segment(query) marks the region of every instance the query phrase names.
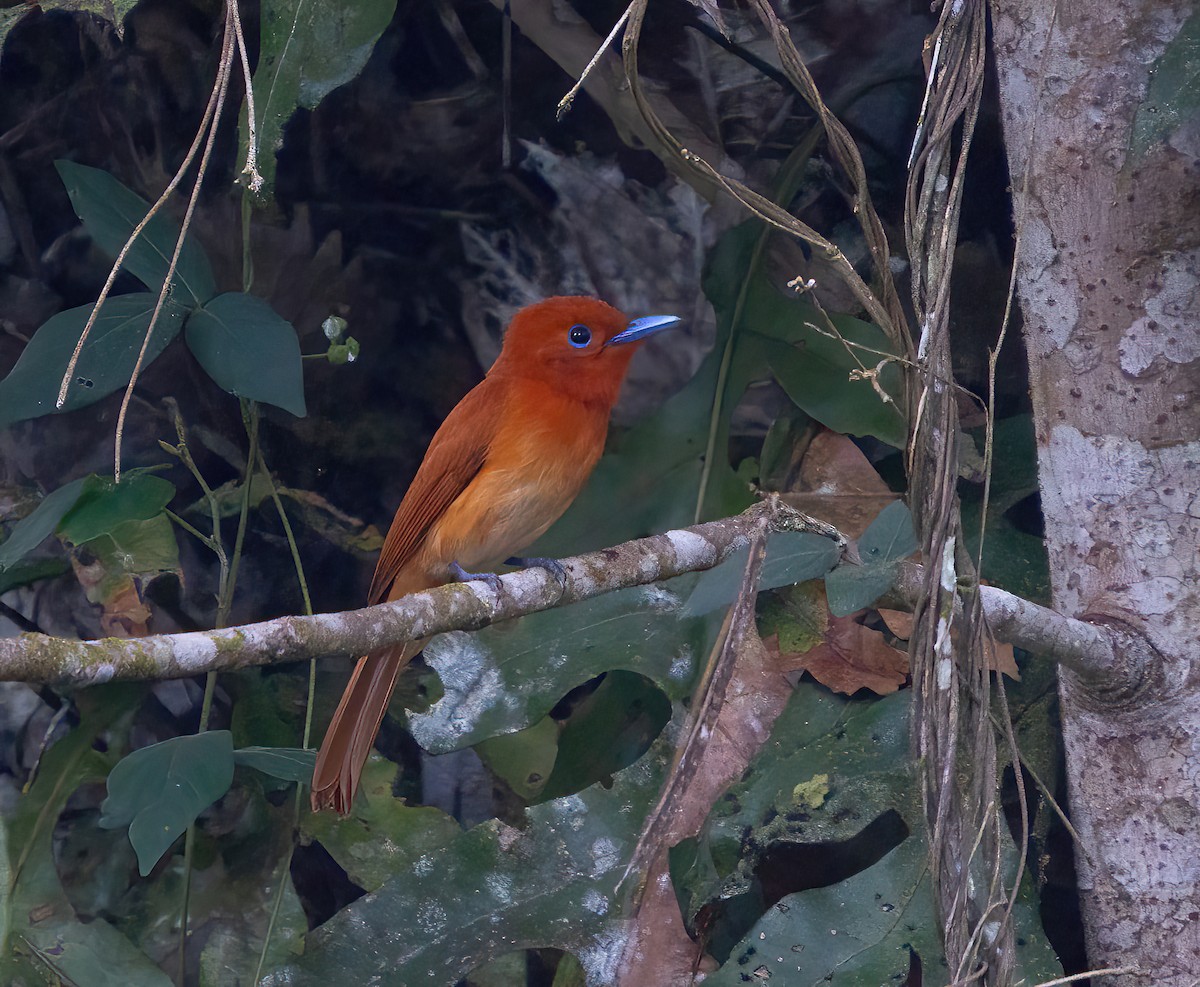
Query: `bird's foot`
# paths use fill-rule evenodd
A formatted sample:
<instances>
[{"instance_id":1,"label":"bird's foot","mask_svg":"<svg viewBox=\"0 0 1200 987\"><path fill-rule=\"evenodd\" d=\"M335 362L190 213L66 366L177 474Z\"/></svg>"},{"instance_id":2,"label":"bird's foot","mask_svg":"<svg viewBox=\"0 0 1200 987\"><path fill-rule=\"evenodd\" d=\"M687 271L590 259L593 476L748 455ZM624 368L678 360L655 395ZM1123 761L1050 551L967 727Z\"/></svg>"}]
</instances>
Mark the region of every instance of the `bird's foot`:
<instances>
[{"instance_id":1,"label":"bird's foot","mask_svg":"<svg viewBox=\"0 0 1200 987\"><path fill-rule=\"evenodd\" d=\"M561 563L554 559L545 557L511 557L505 560L505 564L525 568L543 568L553 575L559 584L561 589L565 591L567 583L567 573Z\"/></svg>"},{"instance_id":2,"label":"bird's foot","mask_svg":"<svg viewBox=\"0 0 1200 987\"><path fill-rule=\"evenodd\" d=\"M458 582L483 581L497 594L502 593L502 587L499 575L495 573L474 573L466 571L457 561L452 561L449 566L450 573Z\"/></svg>"}]
</instances>

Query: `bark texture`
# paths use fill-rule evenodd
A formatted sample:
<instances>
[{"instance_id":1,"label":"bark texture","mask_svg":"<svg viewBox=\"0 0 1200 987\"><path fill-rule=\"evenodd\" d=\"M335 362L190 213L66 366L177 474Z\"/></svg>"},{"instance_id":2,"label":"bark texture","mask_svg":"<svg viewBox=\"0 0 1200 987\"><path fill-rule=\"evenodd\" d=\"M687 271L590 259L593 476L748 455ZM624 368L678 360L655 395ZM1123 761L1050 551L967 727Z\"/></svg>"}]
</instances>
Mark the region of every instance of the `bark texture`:
<instances>
[{"instance_id":1,"label":"bark texture","mask_svg":"<svg viewBox=\"0 0 1200 987\"><path fill-rule=\"evenodd\" d=\"M1072 814L1083 843L1076 853L1090 961L1095 966L1134 966L1141 972L1104 980L1106 985L1190 987L1200 975L1200 688L1195 668L1200 652L1200 129L1192 118L1149 149L1134 151L1134 122L1156 63L1196 6L1181 0L1003 0L995 5L995 47L1019 235L1018 296L1024 312L1055 607L1061 612L1134 632L1151 672L1139 681L1113 687L1063 671L1060 678Z\"/></svg>"}]
</instances>

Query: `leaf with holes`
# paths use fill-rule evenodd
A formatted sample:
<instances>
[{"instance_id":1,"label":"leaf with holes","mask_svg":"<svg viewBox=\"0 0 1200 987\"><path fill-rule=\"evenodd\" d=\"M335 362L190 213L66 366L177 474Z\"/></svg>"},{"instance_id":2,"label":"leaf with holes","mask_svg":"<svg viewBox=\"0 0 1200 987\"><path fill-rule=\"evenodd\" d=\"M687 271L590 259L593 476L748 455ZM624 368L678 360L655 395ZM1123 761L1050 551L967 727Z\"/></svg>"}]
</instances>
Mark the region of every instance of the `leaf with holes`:
<instances>
[{"instance_id":1,"label":"leaf with holes","mask_svg":"<svg viewBox=\"0 0 1200 987\"><path fill-rule=\"evenodd\" d=\"M55 406L63 375L93 308L91 304L61 312L39 327L8 375L0 383L0 427L45 415L71 411L92 404L128 384L156 303L156 296L148 293L136 293L107 298L82 349L62 409ZM186 309L172 302L165 303L147 348L143 369L155 360L182 329Z\"/></svg>"}]
</instances>

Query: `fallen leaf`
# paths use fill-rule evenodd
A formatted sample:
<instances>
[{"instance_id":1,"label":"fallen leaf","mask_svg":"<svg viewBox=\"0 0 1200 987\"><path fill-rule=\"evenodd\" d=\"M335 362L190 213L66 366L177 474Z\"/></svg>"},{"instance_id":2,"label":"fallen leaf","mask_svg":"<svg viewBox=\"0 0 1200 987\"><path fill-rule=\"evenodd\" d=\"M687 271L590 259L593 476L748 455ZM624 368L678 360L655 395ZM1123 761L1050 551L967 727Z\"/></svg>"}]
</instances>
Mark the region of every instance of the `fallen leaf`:
<instances>
[{"instance_id":1,"label":"fallen leaf","mask_svg":"<svg viewBox=\"0 0 1200 987\"><path fill-rule=\"evenodd\" d=\"M857 539L881 511L901 495L891 491L864 455L848 436L824 430L814 438L803 458L798 479L793 491L783 495L782 500L792 507L833 524L849 538Z\"/></svg>"},{"instance_id":2,"label":"fallen leaf","mask_svg":"<svg viewBox=\"0 0 1200 987\"><path fill-rule=\"evenodd\" d=\"M1015 660L1014 650L1011 644L988 638L984 643L989 670L1006 675L1014 681L1020 681L1020 672ZM878 612L891 633L900 639L906 640L911 636L913 624L913 616L907 612L880 608Z\"/></svg>"},{"instance_id":3,"label":"fallen leaf","mask_svg":"<svg viewBox=\"0 0 1200 987\"><path fill-rule=\"evenodd\" d=\"M984 642L989 670L1005 675L1015 681L1020 681L1021 677L1018 666L1015 661L1014 649L1011 644L988 638Z\"/></svg>"},{"instance_id":4,"label":"fallen leaf","mask_svg":"<svg viewBox=\"0 0 1200 987\"><path fill-rule=\"evenodd\" d=\"M778 654L779 661L798 671L806 671L822 684L836 692L851 695L864 687L882 696L894 692L906 682L908 671L908 655L887 644L882 633L859 624L851 617L831 617L824 642L801 654ZM763 641L768 649L778 648L778 639L768 639Z\"/></svg>"},{"instance_id":5,"label":"fallen leaf","mask_svg":"<svg viewBox=\"0 0 1200 987\"><path fill-rule=\"evenodd\" d=\"M891 633L901 640L908 640L911 636L913 625L913 618L912 614L902 611L880 608L877 611Z\"/></svg>"}]
</instances>

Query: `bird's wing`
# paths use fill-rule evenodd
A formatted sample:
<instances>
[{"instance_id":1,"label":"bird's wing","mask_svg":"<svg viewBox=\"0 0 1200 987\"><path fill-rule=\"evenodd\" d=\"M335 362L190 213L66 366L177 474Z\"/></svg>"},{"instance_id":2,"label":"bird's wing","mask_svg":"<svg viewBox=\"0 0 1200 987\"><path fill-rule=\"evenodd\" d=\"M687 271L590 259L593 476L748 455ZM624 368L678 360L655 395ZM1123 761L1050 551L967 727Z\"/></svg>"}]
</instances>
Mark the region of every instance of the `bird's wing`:
<instances>
[{"instance_id":1,"label":"bird's wing","mask_svg":"<svg viewBox=\"0 0 1200 987\"><path fill-rule=\"evenodd\" d=\"M386 600L393 582L416 553L431 526L463 492L483 466L501 415L500 398L492 382L486 378L459 402L436 432L425 456L397 511L385 540L369 592L368 600L371 605Z\"/></svg>"}]
</instances>

